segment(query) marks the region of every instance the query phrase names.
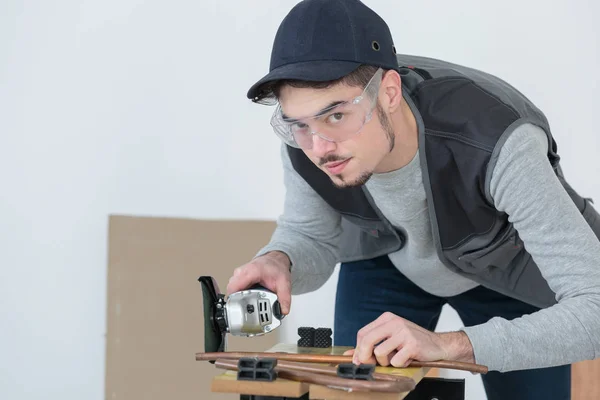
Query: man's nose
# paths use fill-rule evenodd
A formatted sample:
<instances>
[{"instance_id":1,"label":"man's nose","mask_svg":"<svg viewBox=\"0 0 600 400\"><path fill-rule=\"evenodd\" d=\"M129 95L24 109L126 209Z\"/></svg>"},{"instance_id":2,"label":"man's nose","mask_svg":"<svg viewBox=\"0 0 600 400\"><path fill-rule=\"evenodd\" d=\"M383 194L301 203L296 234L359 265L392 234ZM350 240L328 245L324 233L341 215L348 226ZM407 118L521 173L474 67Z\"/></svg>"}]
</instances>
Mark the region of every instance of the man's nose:
<instances>
[{"instance_id":1,"label":"man's nose","mask_svg":"<svg viewBox=\"0 0 600 400\"><path fill-rule=\"evenodd\" d=\"M315 156L322 157L336 149L336 144L328 140L324 139L317 134L313 134L312 139L312 151Z\"/></svg>"}]
</instances>

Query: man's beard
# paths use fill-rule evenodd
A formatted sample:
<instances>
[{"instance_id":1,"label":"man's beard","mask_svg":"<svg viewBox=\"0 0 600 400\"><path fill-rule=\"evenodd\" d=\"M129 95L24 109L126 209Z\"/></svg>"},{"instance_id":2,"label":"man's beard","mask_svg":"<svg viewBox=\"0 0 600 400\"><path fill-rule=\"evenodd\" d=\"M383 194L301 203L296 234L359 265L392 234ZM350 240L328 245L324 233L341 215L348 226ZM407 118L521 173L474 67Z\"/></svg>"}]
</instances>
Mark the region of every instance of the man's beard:
<instances>
[{"instance_id":1,"label":"man's beard","mask_svg":"<svg viewBox=\"0 0 600 400\"><path fill-rule=\"evenodd\" d=\"M342 189L345 188L355 187L359 187L367 183L373 174L373 172L369 171L365 171L357 178L352 181L345 181L344 176L341 174L335 176L335 180L333 177L331 180L335 187Z\"/></svg>"},{"instance_id":2,"label":"man's beard","mask_svg":"<svg viewBox=\"0 0 600 400\"><path fill-rule=\"evenodd\" d=\"M367 183L373 174L373 171L364 171L355 179L351 181L345 181L343 174L337 175L332 179L332 183L338 188L360 187ZM376 108L378 117L381 125L388 139L389 145L389 153L395 148L395 136L390 122L379 102L377 102ZM341 161L343 160L334 156L331 158L326 158L321 161L321 165L326 162L337 161Z\"/></svg>"}]
</instances>

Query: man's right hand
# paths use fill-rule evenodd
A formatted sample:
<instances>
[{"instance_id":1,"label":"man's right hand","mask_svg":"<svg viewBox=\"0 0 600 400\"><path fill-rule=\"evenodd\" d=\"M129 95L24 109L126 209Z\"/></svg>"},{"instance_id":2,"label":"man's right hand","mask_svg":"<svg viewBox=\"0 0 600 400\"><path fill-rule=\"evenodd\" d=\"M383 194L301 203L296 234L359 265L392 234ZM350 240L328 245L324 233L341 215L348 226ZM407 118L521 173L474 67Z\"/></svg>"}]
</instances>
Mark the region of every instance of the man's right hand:
<instances>
[{"instance_id":1,"label":"man's right hand","mask_svg":"<svg viewBox=\"0 0 600 400\"><path fill-rule=\"evenodd\" d=\"M277 251L273 251L257 257L250 262L235 269L232 277L231 277L227 286L227 295L231 294L235 292L247 289L255 284L259 284L276 293L280 304L282 313L286 315L289 313L291 305L291 285L290 260L285 253Z\"/></svg>"}]
</instances>

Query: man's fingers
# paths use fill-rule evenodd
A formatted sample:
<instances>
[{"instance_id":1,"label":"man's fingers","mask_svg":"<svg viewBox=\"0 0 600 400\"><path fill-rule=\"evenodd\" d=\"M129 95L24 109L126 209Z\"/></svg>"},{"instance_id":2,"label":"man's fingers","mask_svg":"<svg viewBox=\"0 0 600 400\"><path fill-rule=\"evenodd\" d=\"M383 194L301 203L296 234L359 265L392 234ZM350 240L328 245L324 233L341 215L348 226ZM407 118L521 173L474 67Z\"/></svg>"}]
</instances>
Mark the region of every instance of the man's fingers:
<instances>
[{"instance_id":1,"label":"man's fingers","mask_svg":"<svg viewBox=\"0 0 600 400\"><path fill-rule=\"evenodd\" d=\"M229 295L240 290L241 290L242 281L239 277L235 275L230 278L230 279L226 288L226 292L228 296Z\"/></svg>"},{"instance_id":2,"label":"man's fingers","mask_svg":"<svg viewBox=\"0 0 600 400\"><path fill-rule=\"evenodd\" d=\"M372 354L369 358L362 362L360 363L365 364L377 364L377 361L373 355Z\"/></svg>"},{"instance_id":3,"label":"man's fingers","mask_svg":"<svg viewBox=\"0 0 600 400\"><path fill-rule=\"evenodd\" d=\"M372 356L368 358L369 359L363 361L353 360L352 362L358 365L361 364L373 364L377 365L379 362L373 354ZM349 356L353 356L355 353L355 349L351 349L344 352L343 355ZM386 356L388 357L387 363L384 366L390 365L390 359L395 355L395 351Z\"/></svg>"},{"instance_id":4,"label":"man's fingers","mask_svg":"<svg viewBox=\"0 0 600 400\"><path fill-rule=\"evenodd\" d=\"M381 315L374 321L366 325L358 331L357 336L357 344L356 348L358 349L360 344L367 335L375 329L385 324L396 316L394 314L387 312Z\"/></svg>"},{"instance_id":5,"label":"man's fingers","mask_svg":"<svg viewBox=\"0 0 600 400\"><path fill-rule=\"evenodd\" d=\"M356 345L357 350L354 355L354 358L359 362L364 362L372 356L375 345L391 336L394 328L395 327L391 320L372 329L364 336L361 339Z\"/></svg>"},{"instance_id":6,"label":"man's fingers","mask_svg":"<svg viewBox=\"0 0 600 400\"><path fill-rule=\"evenodd\" d=\"M277 286L275 289L281 308L282 313L285 315L289 314L291 306L291 284L289 280L285 277L280 277L277 282Z\"/></svg>"},{"instance_id":7,"label":"man's fingers","mask_svg":"<svg viewBox=\"0 0 600 400\"><path fill-rule=\"evenodd\" d=\"M413 349L409 346L405 346L398 351L391 359L390 362L392 366L400 368L408 366L414 357L413 353Z\"/></svg>"},{"instance_id":8,"label":"man's fingers","mask_svg":"<svg viewBox=\"0 0 600 400\"><path fill-rule=\"evenodd\" d=\"M265 272L259 265L249 264L235 269L227 285L227 294L229 295L238 291L244 290L257 283L276 293L280 304L282 313L285 315L289 314L291 306L291 283L288 277L282 274L273 274L273 272Z\"/></svg>"},{"instance_id":9,"label":"man's fingers","mask_svg":"<svg viewBox=\"0 0 600 400\"><path fill-rule=\"evenodd\" d=\"M246 266L236 269L234 272L234 274L230 279L227 286L227 294L229 295L235 292L240 291L246 289L250 286L260 281L260 273L259 269L251 266Z\"/></svg>"},{"instance_id":10,"label":"man's fingers","mask_svg":"<svg viewBox=\"0 0 600 400\"><path fill-rule=\"evenodd\" d=\"M401 346L404 337L401 332L396 332L395 334L391 335L388 339L377 345L373 351L375 357L378 363L383 366L389 366L392 358L395 354L397 349Z\"/></svg>"},{"instance_id":11,"label":"man's fingers","mask_svg":"<svg viewBox=\"0 0 600 400\"><path fill-rule=\"evenodd\" d=\"M353 357L352 363L356 364L354 365L369 364L377 364L377 361L373 355L371 355L371 356L363 360L359 360L355 357Z\"/></svg>"},{"instance_id":12,"label":"man's fingers","mask_svg":"<svg viewBox=\"0 0 600 400\"><path fill-rule=\"evenodd\" d=\"M387 312L379 316L377 319L366 325L357 332L358 340L365 336L371 331L376 328L386 323L392 319L395 315L391 313Z\"/></svg>"}]
</instances>

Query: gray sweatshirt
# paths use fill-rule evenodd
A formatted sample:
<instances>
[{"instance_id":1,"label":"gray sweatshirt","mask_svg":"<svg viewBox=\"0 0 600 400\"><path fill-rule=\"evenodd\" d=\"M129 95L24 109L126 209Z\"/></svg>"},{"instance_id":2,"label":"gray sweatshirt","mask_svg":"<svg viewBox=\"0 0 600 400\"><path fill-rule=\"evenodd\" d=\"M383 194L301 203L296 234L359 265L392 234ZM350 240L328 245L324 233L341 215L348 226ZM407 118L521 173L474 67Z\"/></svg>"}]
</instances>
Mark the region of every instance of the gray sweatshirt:
<instances>
[{"instance_id":1,"label":"gray sweatshirt","mask_svg":"<svg viewBox=\"0 0 600 400\"><path fill-rule=\"evenodd\" d=\"M558 304L530 315L512 320L496 317L481 325L462 328L472 343L476 362L488 366L490 370L505 371L554 366L600 357L600 243L557 179L546 157L547 140L543 131L532 125L524 125L513 132L502 148L490 182L491 195L497 209L506 212L548 283L557 296ZM391 223L405 232L407 240L402 249L389 255L394 265L418 286L434 295L447 297L467 291L478 284L447 269L438 258L433 241L418 154L408 165L398 170L373 176L366 185L376 204ZM282 156L286 194L283 214L278 218L277 227L269 244L259 251L257 256L273 250L285 251L292 263L292 294L299 294L316 290L330 277L339 259L337 253L341 216L322 200L310 186L295 172L283 147Z\"/></svg>"}]
</instances>

